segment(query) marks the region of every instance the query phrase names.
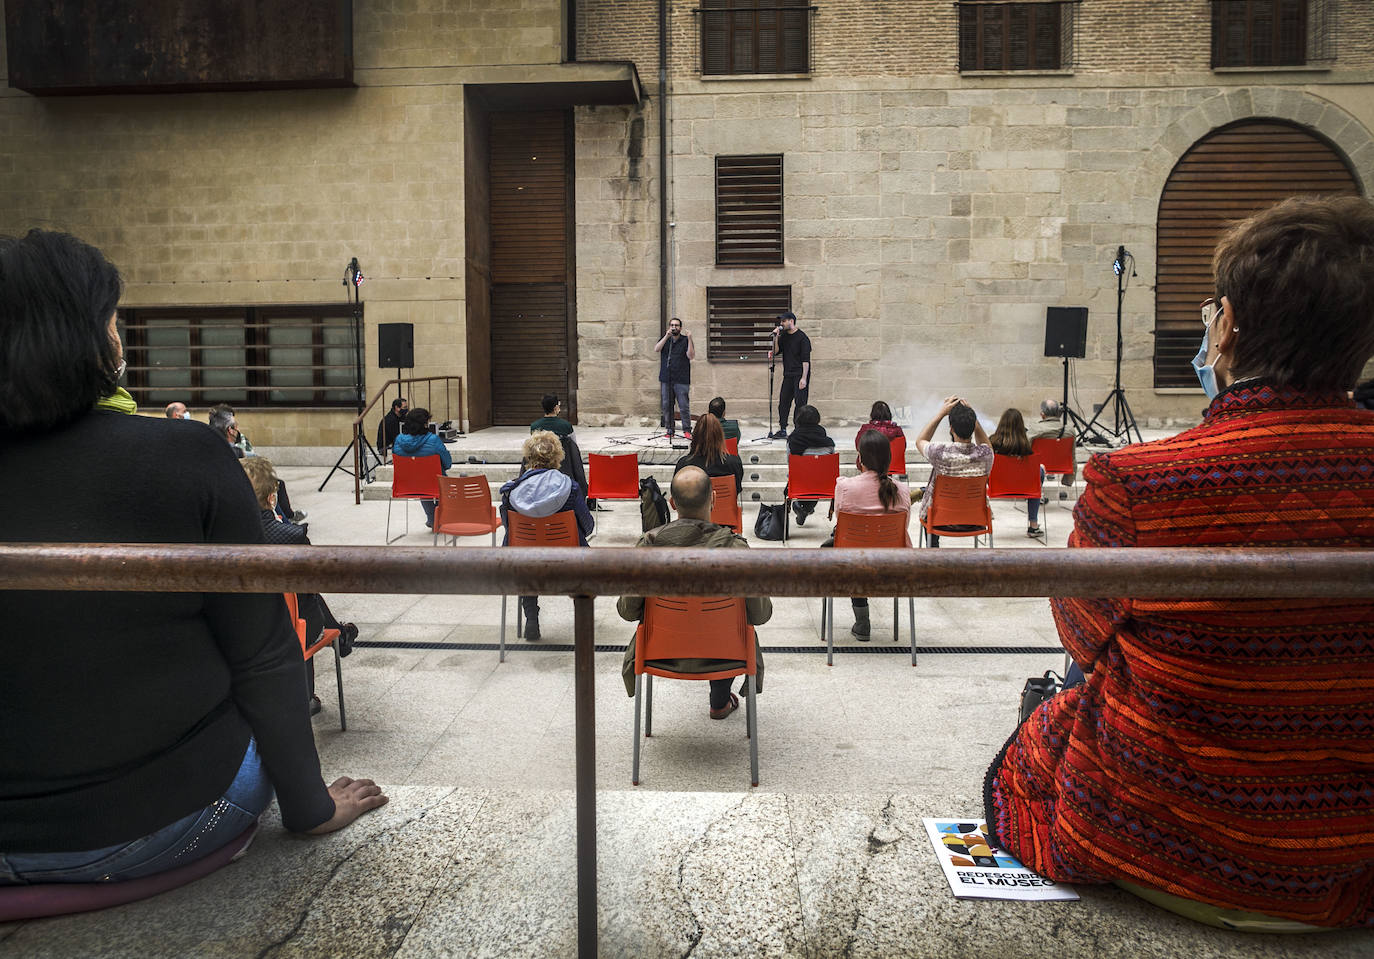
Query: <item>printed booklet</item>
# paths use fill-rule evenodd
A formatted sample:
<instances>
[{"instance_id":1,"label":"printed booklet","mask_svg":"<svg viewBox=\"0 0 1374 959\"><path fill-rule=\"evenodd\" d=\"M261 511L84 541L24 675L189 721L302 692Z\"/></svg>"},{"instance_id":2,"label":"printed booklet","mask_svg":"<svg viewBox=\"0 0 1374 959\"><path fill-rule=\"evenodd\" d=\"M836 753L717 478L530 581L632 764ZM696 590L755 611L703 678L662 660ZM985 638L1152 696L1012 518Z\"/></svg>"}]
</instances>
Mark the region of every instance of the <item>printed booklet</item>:
<instances>
[{"instance_id":1,"label":"printed booklet","mask_svg":"<svg viewBox=\"0 0 1374 959\"><path fill-rule=\"evenodd\" d=\"M1058 883L1035 874L1006 852L990 844L984 819L945 819L925 818L924 823L942 868L955 897L1018 900L1078 900L1080 896L1069 886Z\"/></svg>"}]
</instances>

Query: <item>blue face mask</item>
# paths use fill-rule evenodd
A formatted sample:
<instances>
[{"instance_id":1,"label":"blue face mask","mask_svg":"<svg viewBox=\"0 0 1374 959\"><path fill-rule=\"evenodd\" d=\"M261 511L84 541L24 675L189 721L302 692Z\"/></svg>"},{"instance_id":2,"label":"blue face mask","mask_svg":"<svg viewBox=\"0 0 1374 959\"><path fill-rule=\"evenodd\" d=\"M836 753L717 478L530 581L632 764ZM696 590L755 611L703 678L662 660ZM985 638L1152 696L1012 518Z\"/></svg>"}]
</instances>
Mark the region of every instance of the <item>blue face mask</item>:
<instances>
[{"instance_id":1,"label":"blue face mask","mask_svg":"<svg viewBox=\"0 0 1374 959\"><path fill-rule=\"evenodd\" d=\"M1209 328L1205 328L1203 337L1199 351L1193 359L1192 364L1198 377L1201 386L1209 399L1215 398L1219 391L1214 370L1214 364L1205 363L1209 347Z\"/></svg>"}]
</instances>

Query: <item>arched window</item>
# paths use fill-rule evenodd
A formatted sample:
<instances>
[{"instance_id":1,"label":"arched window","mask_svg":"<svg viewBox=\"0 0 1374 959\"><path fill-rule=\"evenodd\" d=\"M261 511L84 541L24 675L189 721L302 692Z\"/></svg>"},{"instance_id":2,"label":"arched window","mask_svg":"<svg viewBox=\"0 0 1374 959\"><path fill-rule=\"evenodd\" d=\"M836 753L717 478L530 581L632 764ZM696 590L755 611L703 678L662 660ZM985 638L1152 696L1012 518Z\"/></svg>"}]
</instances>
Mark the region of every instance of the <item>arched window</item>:
<instances>
[{"instance_id":1,"label":"arched window","mask_svg":"<svg viewBox=\"0 0 1374 959\"><path fill-rule=\"evenodd\" d=\"M1197 305L1214 292L1210 264L1217 239L1227 226L1288 197L1303 194L1361 194L1360 187L1348 165L1329 143L1306 129L1277 120L1244 120L1215 130L1193 145L1174 167L1162 192L1157 219L1157 268L1154 367L1154 387L1195 387L1199 384L1190 364L1203 335Z\"/></svg>"}]
</instances>

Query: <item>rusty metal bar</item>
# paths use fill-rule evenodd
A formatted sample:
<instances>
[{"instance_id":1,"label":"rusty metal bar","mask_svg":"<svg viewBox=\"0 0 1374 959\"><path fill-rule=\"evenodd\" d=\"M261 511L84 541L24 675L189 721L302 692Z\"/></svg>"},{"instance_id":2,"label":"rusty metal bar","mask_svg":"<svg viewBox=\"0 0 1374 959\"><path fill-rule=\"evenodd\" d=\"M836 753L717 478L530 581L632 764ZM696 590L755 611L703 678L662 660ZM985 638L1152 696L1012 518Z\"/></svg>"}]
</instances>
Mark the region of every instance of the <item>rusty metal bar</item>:
<instances>
[{"instance_id":1,"label":"rusty metal bar","mask_svg":"<svg viewBox=\"0 0 1374 959\"><path fill-rule=\"evenodd\" d=\"M700 553L668 548L649 550L628 548L439 550L426 547L306 547L207 545L0 544L0 589L381 593L432 594L692 595L1005 597L1034 596L1225 598L1327 598L1374 599L1374 550L1212 549L866 550L720 550L703 563Z\"/></svg>"},{"instance_id":2,"label":"rusty metal bar","mask_svg":"<svg viewBox=\"0 0 1374 959\"><path fill-rule=\"evenodd\" d=\"M578 913L578 959L596 959L598 934L597 918L596 790L595 664L594 597L586 595L574 596L575 634L574 672L575 676L575 770Z\"/></svg>"}]
</instances>

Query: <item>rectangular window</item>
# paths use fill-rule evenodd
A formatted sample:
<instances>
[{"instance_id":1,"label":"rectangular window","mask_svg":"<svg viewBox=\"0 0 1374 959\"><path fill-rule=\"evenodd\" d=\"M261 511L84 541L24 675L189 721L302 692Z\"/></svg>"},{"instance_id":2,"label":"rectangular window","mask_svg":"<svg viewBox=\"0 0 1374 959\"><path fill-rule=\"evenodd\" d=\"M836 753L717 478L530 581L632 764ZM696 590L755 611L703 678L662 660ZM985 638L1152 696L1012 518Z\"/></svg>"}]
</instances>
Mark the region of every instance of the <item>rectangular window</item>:
<instances>
[{"instance_id":1,"label":"rectangular window","mask_svg":"<svg viewBox=\"0 0 1374 959\"><path fill-rule=\"evenodd\" d=\"M118 311L128 370L126 387L140 405L155 408L178 400L194 407L207 407L223 402L245 407L352 407L356 404L352 309L349 303L321 305L129 308Z\"/></svg>"},{"instance_id":2,"label":"rectangular window","mask_svg":"<svg viewBox=\"0 0 1374 959\"><path fill-rule=\"evenodd\" d=\"M722 267L783 265L783 259L783 158L781 154L749 156L721 156L716 158L716 265Z\"/></svg>"},{"instance_id":3,"label":"rectangular window","mask_svg":"<svg viewBox=\"0 0 1374 959\"><path fill-rule=\"evenodd\" d=\"M967 71L1061 70L1071 66L1067 53L1071 48L1072 5L1054 0L1047 2L986 2L982 0L962 0L959 4L959 70Z\"/></svg>"},{"instance_id":4,"label":"rectangular window","mask_svg":"<svg viewBox=\"0 0 1374 959\"><path fill-rule=\"evenodd\" d=\"M702 54L702 73L707 75L758 74L800 74L809 72L809 32L811 8L807 0L703 0L698 12L701 19Z\"/></svg>"},{"instance_id":5,"label":"rectangular window","mask_svg":"<svg viewBox=\"0 0 1374 959\"><path fill-rule=\"evenodd\" d=\"M1211 8L1212 18L1212 67L1302 66L1307 62L1308 0L1213 0Z\"/></svg>"},{"instance_id":6,"label":"rectangular window","mask_svg":"<svg viewBox=\"0 0 1374 959\"><path fill-rule=\"evenodd\" d=\"M723 361L766 360L771 341L771 332L777 325L776 315L792 308L791 286L707 287L708 359Z\"/></svg>"}]
</instances>

